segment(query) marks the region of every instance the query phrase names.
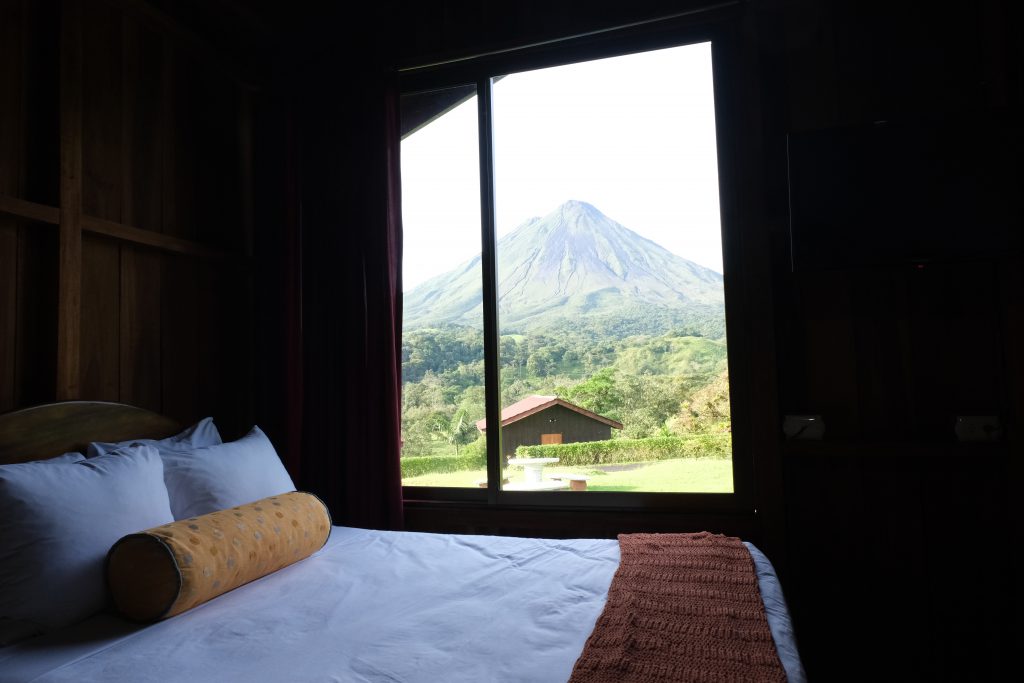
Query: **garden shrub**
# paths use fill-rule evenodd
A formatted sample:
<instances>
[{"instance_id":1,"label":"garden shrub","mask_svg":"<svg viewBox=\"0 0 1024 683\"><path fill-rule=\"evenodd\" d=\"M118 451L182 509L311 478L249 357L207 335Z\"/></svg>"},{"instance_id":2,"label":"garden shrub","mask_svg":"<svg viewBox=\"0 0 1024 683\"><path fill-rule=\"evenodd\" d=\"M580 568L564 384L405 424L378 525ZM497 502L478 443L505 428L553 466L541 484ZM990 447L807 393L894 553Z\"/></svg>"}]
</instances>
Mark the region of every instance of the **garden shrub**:
<instances>
[{"instance_id":1,"label":"garden shrub","mask_svg":"<svg viewBox=\"0 0 1024 683\"><path fill-rule=\"evenodd\" d=\"M582 466L663 460L683 458L731 458L731 433L720 434L697 434L680 437L655 437L639 439L616 439L600 441L545 445L521 446L516 449L516 457L559 458L558 466Z\"/></svg>"},{"instance_id":2,"label":"garden shrub","mask_svg":"<svg viewBox=\"0 0 1024 683\"><path fill-rule=\"evenodd\" d=\"M403 479L429 474L434 474L486 468L486 456L484 451L467 447L460 455L445 455L404 457L400 460Z\"/></svg>"}]
</instances>

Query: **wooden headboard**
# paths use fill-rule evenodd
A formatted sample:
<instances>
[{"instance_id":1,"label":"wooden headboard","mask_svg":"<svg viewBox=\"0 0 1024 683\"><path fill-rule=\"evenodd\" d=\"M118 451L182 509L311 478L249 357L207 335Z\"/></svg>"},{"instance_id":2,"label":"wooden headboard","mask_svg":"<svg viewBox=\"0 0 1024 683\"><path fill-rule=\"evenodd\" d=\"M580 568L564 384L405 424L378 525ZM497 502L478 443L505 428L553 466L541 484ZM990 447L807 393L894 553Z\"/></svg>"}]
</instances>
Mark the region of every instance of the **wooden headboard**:
<instances>
[{"instance_id":1,"label":"wooden headboard","mask_svg":"<svg viewBox=\"0 0 1024 683\"><path fill-rule=\"evenodd\" d=\"M117 403L85 401L74 401L40 405L0 415L0 465L50 458L67 452L77 451L84 454L89 441L122 441L137 438L163 438L179 432L183 427L175 420L144 409Z\"/></svg>"}]
</instances>

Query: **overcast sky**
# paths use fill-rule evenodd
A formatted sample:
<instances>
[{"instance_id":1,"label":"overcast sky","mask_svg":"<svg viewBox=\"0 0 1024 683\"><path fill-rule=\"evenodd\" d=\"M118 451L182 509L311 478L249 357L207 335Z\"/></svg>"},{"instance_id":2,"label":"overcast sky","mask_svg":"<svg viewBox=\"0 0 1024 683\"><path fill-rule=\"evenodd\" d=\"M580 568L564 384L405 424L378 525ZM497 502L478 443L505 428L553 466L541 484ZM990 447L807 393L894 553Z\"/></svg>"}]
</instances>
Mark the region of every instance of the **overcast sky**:
<instances>
[{"instance_id":1,"label":"overcast sky","mask_svg":"<svg viewBox=\"0 0 1024 683\"><path fill-rule=\"evenodd\" d=\"M569 198L589 202L614 220L683 257L722 273L722 256L710 43L692 45L510 75L493 85L493 112L497 233L500 238L533 216L544 216ZM480 252L479 179L476 98L471 99L405 139L401 148L404 239L403 287L407 290L468 260Z\"/></svg>"}]
</instances>

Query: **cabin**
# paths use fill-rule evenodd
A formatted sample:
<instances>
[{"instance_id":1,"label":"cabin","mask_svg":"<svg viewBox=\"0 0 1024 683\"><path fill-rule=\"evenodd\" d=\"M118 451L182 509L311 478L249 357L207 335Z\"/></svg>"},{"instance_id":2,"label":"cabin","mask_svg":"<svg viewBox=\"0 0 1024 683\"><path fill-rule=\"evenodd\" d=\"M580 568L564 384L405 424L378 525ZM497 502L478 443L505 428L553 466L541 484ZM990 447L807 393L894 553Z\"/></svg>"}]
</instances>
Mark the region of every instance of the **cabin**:
<instances>
[{"instance_id":1,"label":"cabin","mask_svg":"<svg viewBox=\"0 0 1024 683\"><path fill-rule=\"evenodd\" d=\"M519 446L556 444L607 440L611 438L611 429L623 429L622 423L600 415L552 395L531 395L502 409L501 414L502 442L502 454L506 457L512 456ZM487 427L485 418L476 422L477 429L485 434Z\"/></svg>"},{"instance_id":2,"label":"cabin","mask_svg":"<svg viewBox=\"0 0 1024 683\"><path fill-rule=\"evenodd\" d=\"M794 244L788 164L791 139L890 121L921 131L936 119L965 133L1004 129L1007 148L1018 144L1024 92L1023 3L993 0L947 5L849 0L562 2L467 0L342 4L223 0L0 0L0 412L56 401L87 399L129 403L190 423L212 414L228 440L257 422L272 440L295 483L325 500L336 523L369 528L550 537L612 537L621 532L706 530L753 539L778 567L810 680L1013 680L1019 667L1022 588L1011 547L1024 530L1019 497L1024 485L1024 271L1018 171L992 162L965 171L1017 187L1016 209L976 195L977 217L997 205L1011 214L928 230L906 210L900 224L864 230L853 244ZM484 497L448 499L401 489L399 461L400 311L399 95L408 70L519 58L516 69L687 40L705 29L721 30L728 57L720 157L734 178L723 212L737 228L726 276L735 448L742 490L727 498L587 508L551 505L498 505ZM787 440L781 428L787 415L821 415L826 425L822 440ZM963 416L995 416L1002 436L988 440L958 440L955 424ZM905 234L937 246L920 260L889 249ZM557 419L588 419L595 431L615 426L558 403L547 411ZM929 194L928 203L962 195L949 188Z\"/></svg>"}]
</instances>

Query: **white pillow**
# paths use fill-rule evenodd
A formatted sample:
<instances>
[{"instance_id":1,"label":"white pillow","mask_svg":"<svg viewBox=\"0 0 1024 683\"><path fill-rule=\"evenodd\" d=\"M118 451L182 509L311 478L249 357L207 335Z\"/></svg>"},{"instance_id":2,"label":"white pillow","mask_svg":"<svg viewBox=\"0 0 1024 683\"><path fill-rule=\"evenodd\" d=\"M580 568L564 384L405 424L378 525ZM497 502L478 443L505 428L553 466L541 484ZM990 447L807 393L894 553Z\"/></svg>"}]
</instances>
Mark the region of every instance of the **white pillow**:
<instances>
[{"instance_id":1,"label":"white pillow","mask_svg":"<svg viewBox=\"0 0 1024 683\"><path fill-rule=\"evenodd\" d=\"M268 438L259 428L254 426L248 434L237 441L179 452L162 452L165 481L175 519L181 520L229 508L295 490L295 486Z\"/></svg>"},{"instance_id":2,"label":"white pillow","mask_svg":"<svg viewBox=\"0 0 1024 683\"><path fill-rule=\"evenodd\" d=\"M212 417L206 417L179 434L163 439L137 439L119 442L94 442L89 445L87 453L90 458L114 452L127 446L138 444L154 446L159 452L191 450L205 446L221 444L222 438L213 421Z\"/></svg>"},{"instance_id":3,"label":"white pillow","mask_svg":"<svg viewBox=\"0 0 1024 683\"><path fill-rule=\"evenodd\" d=\"M169 523L173 519L163 479L163 466L158 452L148 445L124 449L121 453L85 459L78 454L20 464L0 465L0 620L18 620L32 622L47 630L75 623L102 610L107 600L104 572L105 557L111 546L124 535Z\"/></svg>"}]
</instances>

